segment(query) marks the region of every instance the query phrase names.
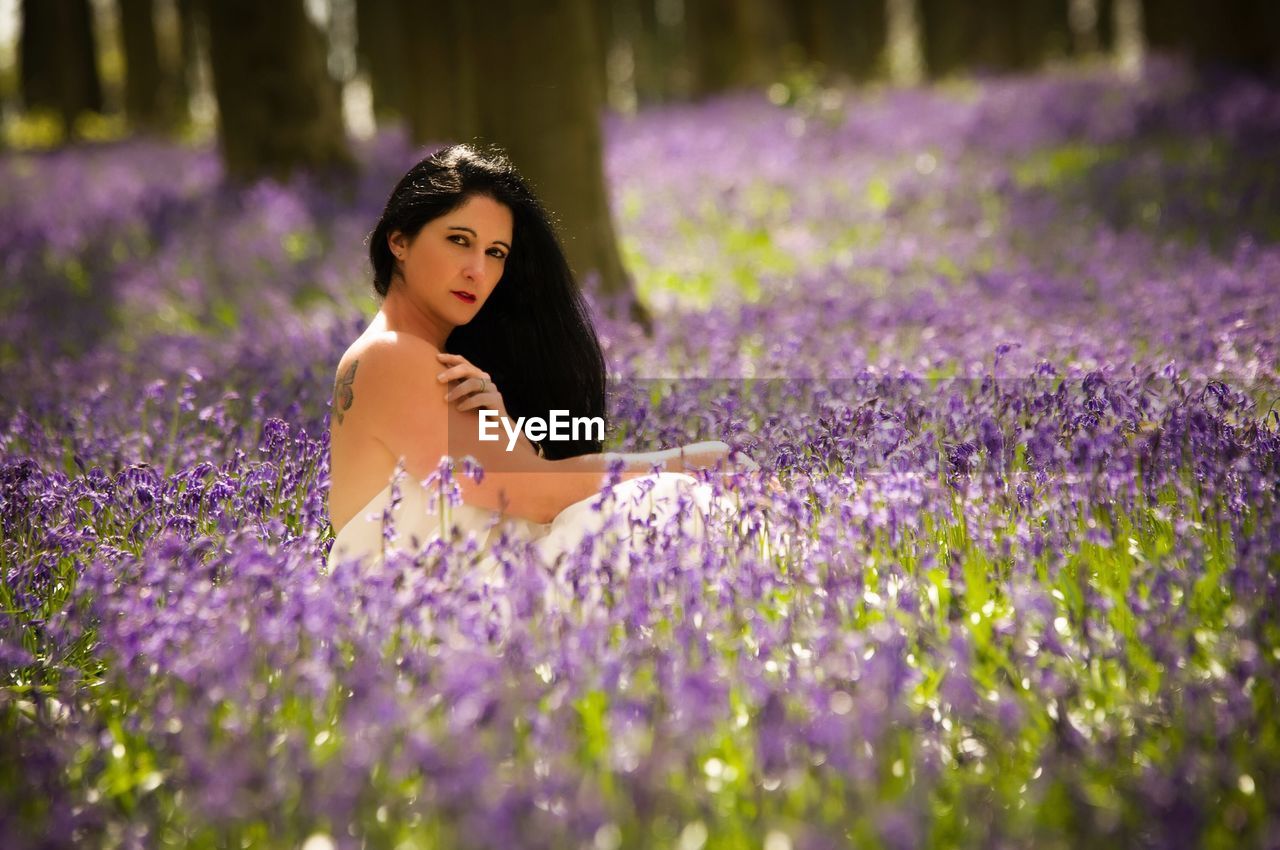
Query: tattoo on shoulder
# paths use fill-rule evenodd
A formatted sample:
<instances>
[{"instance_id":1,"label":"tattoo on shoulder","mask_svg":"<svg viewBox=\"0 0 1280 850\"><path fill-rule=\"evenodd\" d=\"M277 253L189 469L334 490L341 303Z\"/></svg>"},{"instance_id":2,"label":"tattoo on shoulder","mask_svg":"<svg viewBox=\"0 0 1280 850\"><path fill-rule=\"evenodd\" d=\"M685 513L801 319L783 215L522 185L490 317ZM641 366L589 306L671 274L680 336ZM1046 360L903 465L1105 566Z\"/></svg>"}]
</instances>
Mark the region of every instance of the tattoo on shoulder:
<instances>
[{"instance_id":1,"label":"tattoo on shoulder","mask_svg":"<svg viewBox=\"0 0 1280 850\"><path fill-rule=\"evenodd\" d=\"M336 416L337 424L342 425L345 412L350 409L354 399L353 392L353 386L358 360L354 360L344 373L340 375L335 384L332 407L332 415Z\"/></svg>"}]
</instances>

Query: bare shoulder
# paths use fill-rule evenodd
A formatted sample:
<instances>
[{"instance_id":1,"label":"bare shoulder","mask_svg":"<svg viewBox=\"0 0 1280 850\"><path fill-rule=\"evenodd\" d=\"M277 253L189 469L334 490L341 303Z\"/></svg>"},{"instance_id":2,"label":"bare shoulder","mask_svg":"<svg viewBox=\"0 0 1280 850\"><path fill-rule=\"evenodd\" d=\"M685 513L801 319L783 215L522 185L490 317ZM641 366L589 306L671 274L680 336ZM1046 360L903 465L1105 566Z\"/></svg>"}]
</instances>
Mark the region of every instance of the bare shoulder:
<instances>
[{"instance_id":1,"label":"bare shoulder","mask_svg":"<svg viewBox=\"0 0 1280 850\"><path fill-rule=\"evenodd\" d=\"M440 351L435 345L420 337L394 331L382 331L364 335L354 343L350 351L359 350L364 353L376 353L385 358L394 359L417 359L423 362L436 363L435 356Z\"/></svg>"},{"instance_id":2,"label":"bare shoulder","mask_svg":"<svg viewBox=\"0 0 1280 850\"><path fill-rule=\"evenodd\" d=\"M337 368L337 378L341 381L349 375L353 378L360 372L372 379L388 371L397 372L406 370L417 373L440 366L436 356L438 349L431 343L418 337L394 332L381 332L360 337L344 353ZM437 373L430 371L432 377Z\"/></svg>"},{"instance_id":3,"label":"bare shoulder","mask_svg":"<svg viewBox=\"0 0 1280 850\"><path fill-rule=\"evenodd\" d=\"M436 357L438 349L429 342L418 337L396 332L380 332L361 336L344 352L336 370L332 410L334 422L340 426L349 415L362 419L401 398L407 390L410 394L433 384L441 366Z\"/></svg>"},{"instance_id":4,"label":"bare shoulder","mask_svg":"<svg viewBox=\"0 0 1280 850\"><path fill-rule=\"evenodd\" d=\"M369 381L380 383L387 382L399 386L414 385L423 380L434 381L435 376L443 368L436 356L440 352L433 344L419 337L393 332L381 332L360 338L345 354L339 370L341 375L342 368L363 370Z\"/></svg>"}]
</instances>

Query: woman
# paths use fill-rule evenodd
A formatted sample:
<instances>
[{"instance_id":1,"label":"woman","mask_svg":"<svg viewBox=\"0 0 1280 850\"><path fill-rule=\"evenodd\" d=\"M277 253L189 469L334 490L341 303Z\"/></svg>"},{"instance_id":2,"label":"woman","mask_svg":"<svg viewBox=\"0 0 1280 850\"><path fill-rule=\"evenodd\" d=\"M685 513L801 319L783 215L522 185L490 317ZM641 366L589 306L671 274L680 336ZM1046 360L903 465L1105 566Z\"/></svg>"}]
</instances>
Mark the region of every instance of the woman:
<instances>
[{"instance_id":1,"label":"woman","mask_svg":"<svg viewBox=\"0 0 1280 850\"><path fill-rule=\"evenodd\" d=\"M583 299L544 209L506 157L455 144L414 165L394 189L370 240L370 257L381 308L363 334L344 353L337 370L331 420L329 510L337 534L329 559L331 569L344 559L383 556L382 515L392 513L399 539L413 547L443 532L428 495L416 485L436 472L443 456L476 457L485 472L479 482L459 476L462 503L449 517L460 530L486 533L496 512L521 521L551 558L601 522L589 506L613 464L621 463L623 483L618 505L670 515L687 509L691 499L705 506L706 493L683 471L713 466L730 452L724 443L712 442L645 454L601 454L602 430L533 444L525 433L511 432L511 423L560 410L576 418L605 417L605 364ZM399 461L409 477L394 499L391 478ZM650 494L640 507L625 498L627 487Z\"/></svg>"}]
</instances>

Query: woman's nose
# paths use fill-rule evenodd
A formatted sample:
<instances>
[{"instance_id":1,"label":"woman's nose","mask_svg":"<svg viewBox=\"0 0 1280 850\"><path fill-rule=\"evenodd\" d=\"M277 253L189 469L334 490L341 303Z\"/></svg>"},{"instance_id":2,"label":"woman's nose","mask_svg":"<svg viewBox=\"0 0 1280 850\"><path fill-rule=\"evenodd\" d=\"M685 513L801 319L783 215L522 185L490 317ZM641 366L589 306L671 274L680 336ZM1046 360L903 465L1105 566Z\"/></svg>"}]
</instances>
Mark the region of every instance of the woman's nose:
<instances>
[{"instance_id":1,"label":"woman's nose","mask_svg":"<svg viewBox=\"0 0 1280 850\"><path fill-rule=\"evenodd\" d=\"M483 254L473 254L469 254L464 266L464 273L470 280L478 280L483 277L484 269L484 261Z\"/></svg>"}]
</instances>

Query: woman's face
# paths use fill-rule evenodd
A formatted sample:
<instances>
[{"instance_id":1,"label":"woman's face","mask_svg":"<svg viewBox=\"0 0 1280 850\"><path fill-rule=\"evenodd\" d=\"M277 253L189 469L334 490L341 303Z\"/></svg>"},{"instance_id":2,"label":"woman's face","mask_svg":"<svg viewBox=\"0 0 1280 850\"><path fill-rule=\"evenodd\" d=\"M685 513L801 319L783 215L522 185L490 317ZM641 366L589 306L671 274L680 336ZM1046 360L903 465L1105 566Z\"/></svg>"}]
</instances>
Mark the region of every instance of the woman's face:
<instances>
[{"instance_id":1,"label":"woman's face","mask_svg":"<svg viewBox=\"0 0 1280 850\"><path fill-rule=\"evenodd\" d=\"M389 235L388 242L402 276L406 294L421 311L452 326L465 325L476 315L501 279L513 239L513 215L508 207L488 197L477 195L471 197L455 210L428 222L412 239L397 231Z\"/></svg>"}]
</instances>

